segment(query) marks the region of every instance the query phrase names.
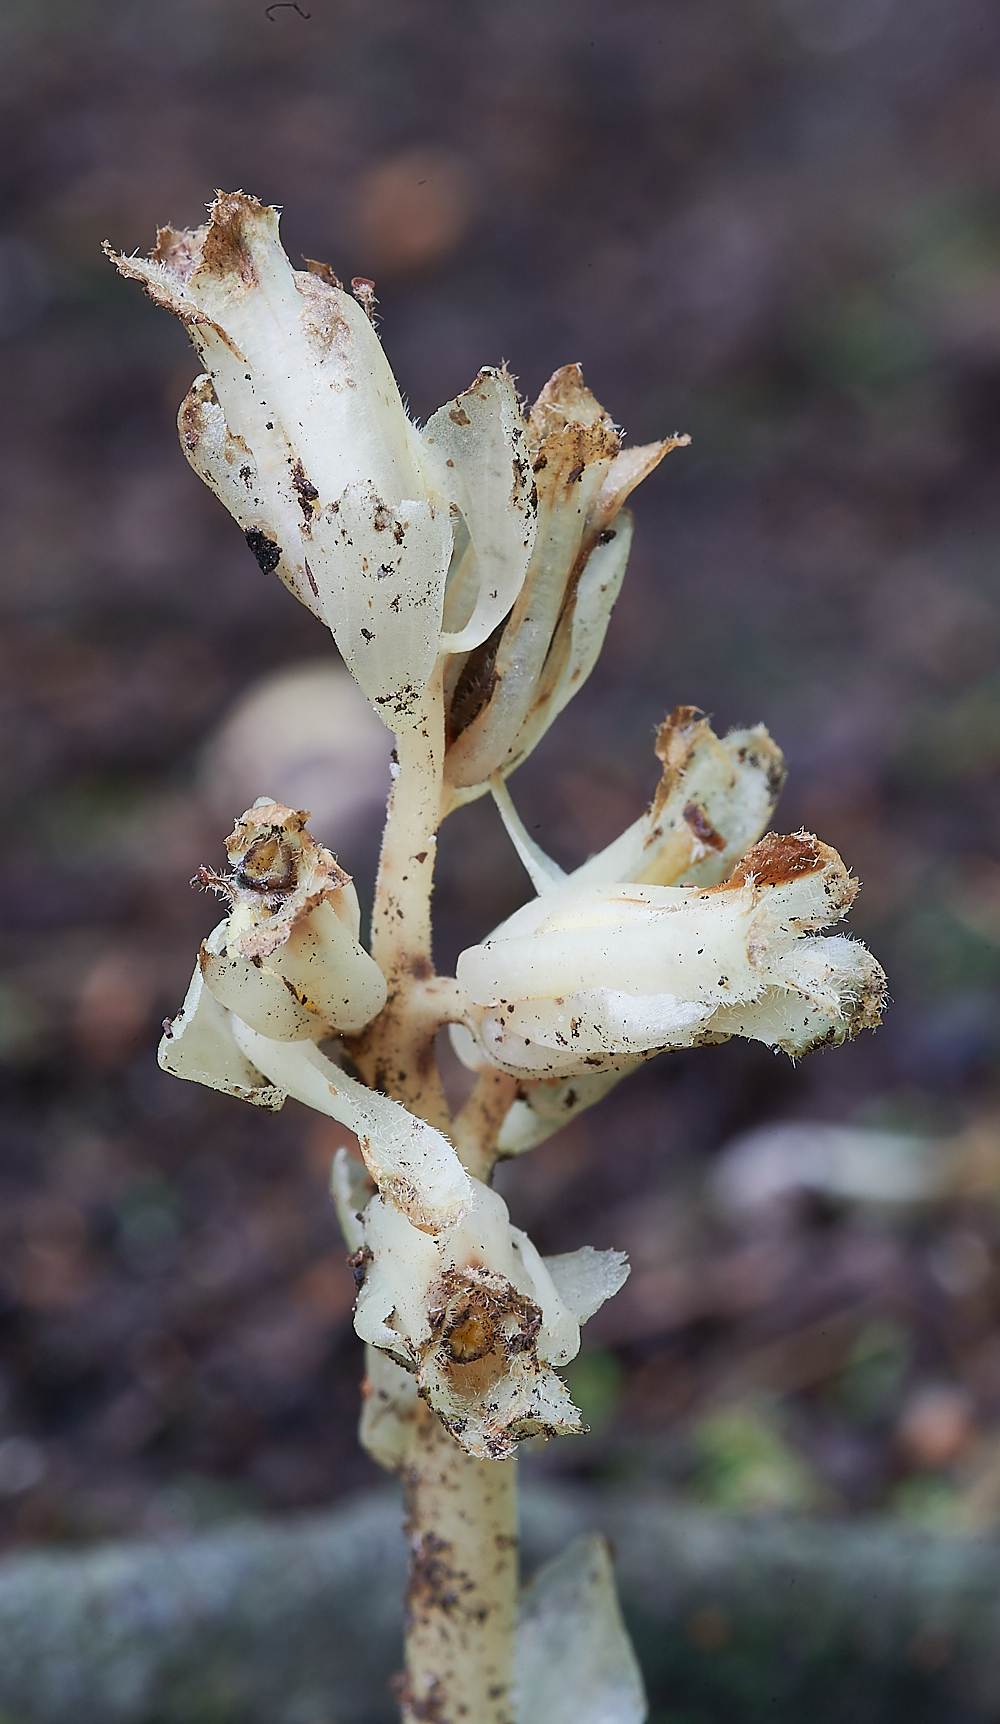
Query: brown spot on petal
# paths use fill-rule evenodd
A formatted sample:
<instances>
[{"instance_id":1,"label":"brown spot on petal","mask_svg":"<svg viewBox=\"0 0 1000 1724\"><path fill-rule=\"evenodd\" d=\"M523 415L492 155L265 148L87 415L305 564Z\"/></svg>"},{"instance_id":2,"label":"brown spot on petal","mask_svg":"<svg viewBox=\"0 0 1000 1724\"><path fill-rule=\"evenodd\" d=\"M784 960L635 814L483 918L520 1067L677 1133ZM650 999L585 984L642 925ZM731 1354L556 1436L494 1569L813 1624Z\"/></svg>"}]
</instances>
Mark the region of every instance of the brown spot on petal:
<instances>
[{"instance_id":1,"label":"brown spot on petal","mask_svg":"<svg viewBox=\"0 0 1000 1724\"><path fill-rule=\"evenodd\" d=\"M739 862L728 880L715 890L743 887L751 879L759 886L775 887L819 871L832 859L836 859L836 853L811 834L801 832L793 835L768 834L752 847Z\"/></svg>"},{"instance_id":2,"label":"brown spot on petal","mask_svg":"<svg viewBox=\"0 0 1000 1724\"><path fill-rule=\"evenodd\" d=\"M709 849L720 852L726 848L726 840L712 826L703 808L695 802L689 802L683 810L683 818L700 844Z\"/></svg>"}]
</instances>

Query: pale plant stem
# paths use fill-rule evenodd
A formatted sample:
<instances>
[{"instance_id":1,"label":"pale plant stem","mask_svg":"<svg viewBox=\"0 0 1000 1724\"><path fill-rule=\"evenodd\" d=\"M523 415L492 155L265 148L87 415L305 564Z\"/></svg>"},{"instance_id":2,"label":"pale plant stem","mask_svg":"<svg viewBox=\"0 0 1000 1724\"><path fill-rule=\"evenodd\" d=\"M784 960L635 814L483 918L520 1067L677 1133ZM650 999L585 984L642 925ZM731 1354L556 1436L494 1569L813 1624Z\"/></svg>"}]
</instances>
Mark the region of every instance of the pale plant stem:
<instances>
[{"instance_id":1,"label":"pale plant stem","mask_svg":"<svg viewBox=\"0 0 1000 1724\"><path fill-rule=\"evenodd\" d=\"M417 724L397 735L395 773L387 806L373 912L371 950L389 985L386 1006L372 1025L347 1045L366 1083L398 1100L439 1129L449 1131L450 1117L434 1055L434 1034L449 1012L428 1010L428 985L434 977L430 907L441 803L444 726L440 670L429 681Z\"/></svg>"},{"instance_id":2,"label":"pale plant stem","mask_svg":"<svg viewBox=\"0 0 1000 1724\"><path fill-rule=\"evenodd\" d=\"M518 1079L498 1070L480 1072L468 1100L453 1120L452 1135L458 1155L469 1171L484 1182L488 1182L496 1159L495 1144L501 1125L516 1096Z\"/></svg>"},{"instance_id":3,"label":"pale plant stem","mask_svg":"<svg viewBox=\"0 0 1000 1724\"><path fill-rule=\"evenodd\" d=\"M511 1692L517 1601L516 1460L475 1460L463 1452L430 1409L420 1403L409 1425L408 1453L403 1467L410 1565L407 1593L407 1664L403 1698L404 1724L514 1724Z\"/></svg>"},{"instance_id":4,"label":"pale plant stem","mask_svg":"<svg viewBox=\"0 0 1000 1724\"><path fill-rule=\"evenodd\" d=\"M513 1724L511 1692L517 1596L516 1462L475 1460L464 1452L430 1409L419 1401L399 1408L410 1564L407 1598L406 1672L401 1696L404 1724ZM441 680L439 674L429 683L420 723L397 737L397 768L387 809L372 922L372 952L388 982L388 1002L376 1022L348 1045L364 1079L449 1135L454 1133L434 1053L434 1037L441 1024L462 1018L463 998L456 981L433 973L430 906L438 827L441 818L444 730ZM502 1111L484 1106L475 1117L465 1117L460 1134L463 1159L476 1176L488 1178Z\"/></svg>"}]
</instances>

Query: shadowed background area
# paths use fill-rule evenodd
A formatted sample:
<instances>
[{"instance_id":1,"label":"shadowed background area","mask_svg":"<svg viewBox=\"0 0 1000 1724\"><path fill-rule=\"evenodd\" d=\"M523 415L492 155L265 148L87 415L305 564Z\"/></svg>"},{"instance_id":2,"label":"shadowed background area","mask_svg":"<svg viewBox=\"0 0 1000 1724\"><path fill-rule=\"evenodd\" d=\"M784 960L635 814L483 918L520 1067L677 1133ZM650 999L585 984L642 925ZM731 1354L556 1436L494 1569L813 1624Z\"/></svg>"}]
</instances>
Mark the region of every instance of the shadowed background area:
<instances>
[{"instance_id":1,"label":"shadowed background area","mask_svg":"<svg viewBox=\"0 0 1000 1724\"><path fill-rule=\"evenodd\" d=\"M197 366L182 329L107 266L99 242L146 250L158 223L196 224L217 185L282 204L285 248L377 280L382 339L418 419L504 358L532 398L558 363L581 361L588 383L635 442L692 434L637 494L633 561L598 670L511 785L529 827L564 866L581 860L638 815L658 778L653 729L676 702L701 705L718 728L765 721L790 763L778 829L809 827L838 848L865 884L850 926L885 963L894 999L881 1032L801 1065L741 1043L659 1059L576 1125L499 1176L513 1215L544 1250L624 1246L635 1265L629 1286L592 1325L570 1379L594 1431L534 1456L535 1471L667 1486L724 1507L883 1511L939 1526L993 1526L1000 1509L1000 529L1000 14L985 0L546 0L303 0L301 10L249 0L8 0L0 20L3 654L3 771L0 1230L0 1544L188 1528L243 1512L322 1504L376 1479L354 1438L362 1354L351 1327L352 1286L324 1184L341 1131L291 1103L275 1118L165 1077L154 1062L160 1020L180 1004L197 946L218 912L187 884L200 862L218 866L231 820L261 791L314 808L317 827L370 900L389 745L330 667L333 647L316 621L256 565L235 525L185 465L172 422ZM490 806L457 813L444 835L437 905L442 966L525 899L529 887Z\"/></svg>"}]
</instances>

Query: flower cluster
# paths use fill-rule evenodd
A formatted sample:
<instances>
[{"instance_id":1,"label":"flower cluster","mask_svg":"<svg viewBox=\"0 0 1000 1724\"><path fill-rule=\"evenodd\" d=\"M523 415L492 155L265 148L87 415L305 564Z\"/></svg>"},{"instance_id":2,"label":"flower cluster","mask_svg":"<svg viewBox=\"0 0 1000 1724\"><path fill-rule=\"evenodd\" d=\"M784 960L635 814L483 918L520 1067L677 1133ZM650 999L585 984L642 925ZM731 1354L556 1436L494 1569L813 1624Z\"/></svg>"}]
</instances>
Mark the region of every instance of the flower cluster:
<instances>
[{"instance_id":1,"label":"flower cluster","mask_svg":"<svg viewBox=\"0 0 1000 1724\"><path fill-rule=\"evenodd\" d=\"M573 364L557 371L526 414L506 368L488 368L420 429L410 421L371 319L373 286L358 280L347 291L325 264L294 271L279 244L277 212L238 192L218 195L202 228L161 231L151 257L115 260L186 324L204 367L180 410L185 456L235 517L263 571L274 572L330 629L346 665L421 774L425 827L386 840L379 886L399 930L405 883L428 864L439 819L458 804L491 792L537 896L461 957L432 1022L426 990L417 1017L428 1062L436 1028L450 1022L457 1051L502 1101L488 1138L465 1166L451 1135L388 1093L387 1065L357 1065L381 1023L384 1050L406 1022L401 975L427 990L429 944L400 967L398 930L391 965L361 943L360 908L350 877L307 830L307 815L263 797L235 823L226 874L200 868L197 879L225 899L227 914L203 943L185 1004L165 1032L159 1058L167 1070L273 1109L290 1095L356 1131L366 1167L338 1155L333 1190L360 1284L355 1326L391 1373L400 1368L468 1454L501 1458L525 1435L579 1430L581 1421L556 1370L576 1354L581 1324L624 1282L622 1255L588 1248L544 1261L476 1170L533 1146L653 1053L742 1035L797 1056L878 1022L885 977L863 945L824 931L845 916L858 887L836 853L810 834L765 835L785 776L781 754L762 726L718 738L696 708L677 707L656 736L663 774L651 807L608 847L567 877L522 829L505 781L591 674L627 564L633 526L625 500L682 437L630 449Z\"/></svg>"}]
</instances>

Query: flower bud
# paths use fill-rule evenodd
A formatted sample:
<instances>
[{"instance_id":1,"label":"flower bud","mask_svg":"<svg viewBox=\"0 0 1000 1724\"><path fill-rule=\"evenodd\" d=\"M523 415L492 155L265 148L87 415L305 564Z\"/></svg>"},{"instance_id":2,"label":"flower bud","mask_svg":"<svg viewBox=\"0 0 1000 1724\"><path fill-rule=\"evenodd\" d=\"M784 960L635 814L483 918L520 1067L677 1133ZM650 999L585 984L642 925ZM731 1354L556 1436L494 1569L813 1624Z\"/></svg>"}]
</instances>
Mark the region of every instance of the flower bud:
<instances>
[{"instance_id":1,"label":"flower bud","mask_svg":"<svg viewBox=\"0 0 1000 1724\"><path fill-rule=\"evenodd\" d=\"M484 943L461 954L456 975L475 1005L467 1018L482 1058L516 1075L562 1077L617 1066L647 1052L744 1035L796 1055L878 1023L884 995L884 974L864 947L850 941L805 938L844 916L858 889L835 852L807 833L789 837L769 836L752 848L724 884L706 889L644 885L589 885L569 882L520 909Z\"/></svg>"},{"instance_id":2,"label":"flower bud","mask_svg":"<svg viewBox=\"0 0 1000 1724\"><path fill-rule=\"evenodd\" d=\"M593 669L623 577L631 539L631 518L620 511L631 491L683 437L623 452L615 424L583 383L579 366L570 364L553 375L530 413L527 438L538 495L538 524L528 570L508 620L480 648L464 657L456 654L446 668L450 740L444 771L454 805L482 793L494 772L510 772L531 749Z\"/></svg>"},{"instance_id":3,"label":"flower bud","mask_svg":"<svg viewBox=\"0 0 1000 1724\"><path fill-rule=\"evenodd\" d=\"M359 945L360 910L353 884L332 855L305 830L308 815L262 798L240 819L225 845L234 871L223 876L202 868L197 879L229 900L232 911L203 944L199 960L205 985L218 1001L264 1034L282 1040L320 1038L332 1029L354 1034L379 1014L386 1000L386 982L374 959Z\"/></svg>"}]
</instances>

